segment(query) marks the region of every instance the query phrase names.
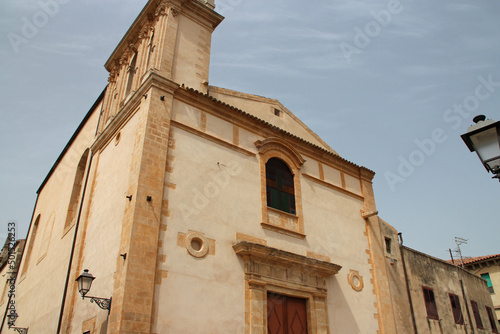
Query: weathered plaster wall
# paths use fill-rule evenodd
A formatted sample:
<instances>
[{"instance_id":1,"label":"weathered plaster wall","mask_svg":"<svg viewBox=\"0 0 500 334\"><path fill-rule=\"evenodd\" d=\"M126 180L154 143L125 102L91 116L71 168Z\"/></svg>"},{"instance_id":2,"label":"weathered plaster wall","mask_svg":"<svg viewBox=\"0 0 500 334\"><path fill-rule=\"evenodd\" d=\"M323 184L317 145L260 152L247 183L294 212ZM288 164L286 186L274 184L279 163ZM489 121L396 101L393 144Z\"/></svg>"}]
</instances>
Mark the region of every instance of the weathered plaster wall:
<instances>
[{"instance_id":1,"label":"weathered plaster wall","mask_svg":"<svg viewBox=\"0 0 500 334\"><path fill-rule=\"evenodd\" d=\"M488 291L486 281L482 279L477 276L466 271L459 271L459 277L463 280L465 288L465 292L469 300L473 300L477 303L480 315L484 329L482 330L478 329L471 309L471 313L472 321L474 324L474 328L480 333L493 333L485 306L489 306L494 312L494 305L490 294ZM497 322L496 331L500 330L500 328L498 325L498 317Z\"/></svg>"},{"instance_id":2,"label":"weathered plaster wall","mask_svg":"<svg viewBox=\"0 0 500 334\"><path fill-rule=\"evenodd\" d=\"M392 310L397 333L414 333L410 306L410 302L408 296L405 276L399 243L398 232L391 226L382 220L379 220L381 229L381 239L380 241L383 245L383 249L385 260L385 267L387 274L388 282L388 287L387 291L390 295L393 302L393 306ZM386 242L390 243L389 251Z\"/></svg>"},{"instance_id":3,"label":"weathered plaster wall","mask_svg":"<svg viewBox=\"0 0 500 334\"><path fill-rule=\"evenodd\" d=\"M490 277L494 292L490 294L494 307L494 312L495 310L497 320L500 319L500 269L499 260L492 261L484 261L475 265L468 265L465 269L470 271L477 276L481 276L481 274L488 273ZM497 327L500 331L500 322Z\"/></svg>"},{"instance_id":4,"label":"weathered plaster wall","mask_svg":"<svg viewBox=\"0 0 500 334\"><path fill-rule=\"evenodd\" d=\"M492 306L492 302L486 287L486 282L478 277L444 261L436 259L408 248L404 248L405 257L417 325L418 333L466 333L466 328L470 331L471 325L477 333L492 333L486 312L485 306ZM427 316L422 287L433 288L439 320L428 319ZM459 295L460 304L465 321L465 325L455 324L449 294ZM470 303L471 300L477 301L484 329L477 329ZM465 294L465 300L462 291L462 281Z\"/></svg>"}]
</instances>

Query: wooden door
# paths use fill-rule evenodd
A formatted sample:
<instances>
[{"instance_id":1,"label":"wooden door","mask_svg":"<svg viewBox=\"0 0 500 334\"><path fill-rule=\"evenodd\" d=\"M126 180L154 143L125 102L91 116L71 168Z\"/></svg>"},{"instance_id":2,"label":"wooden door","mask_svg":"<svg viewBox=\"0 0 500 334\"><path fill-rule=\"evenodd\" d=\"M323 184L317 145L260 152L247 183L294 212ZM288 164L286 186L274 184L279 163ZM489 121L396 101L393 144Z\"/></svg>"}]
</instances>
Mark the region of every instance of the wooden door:
<instances>
[{"instance_id":1,"label":"wooden door","mask_svg":"<svg viewBox=\"0 0 500 334\"><path fill-rule=\"evenodd\" d=\"M267 303L268 325L268 334L307 334L307 323L306 300L272 293L268 293Z\"/></svg>"}]
</instances>

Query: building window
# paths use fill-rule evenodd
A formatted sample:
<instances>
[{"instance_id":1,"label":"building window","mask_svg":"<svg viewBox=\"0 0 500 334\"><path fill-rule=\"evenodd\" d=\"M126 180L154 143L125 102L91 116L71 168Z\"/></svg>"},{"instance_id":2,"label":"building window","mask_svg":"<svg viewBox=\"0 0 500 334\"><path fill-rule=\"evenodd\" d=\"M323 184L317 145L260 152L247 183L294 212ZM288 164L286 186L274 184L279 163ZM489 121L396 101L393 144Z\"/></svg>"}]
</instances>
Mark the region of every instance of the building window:
<instances>
[{"instance_id":1,"label":"building window","mask_svg":"<svg viewBox=\"0 0 500 334\"><path fill-rule=\"evenodd\" d=\"M38 215L32 227L30 240L23 261L24 264L21 276L25 275L29 266L29 264L31 256L33 250L33 246L36 239L37 232L40 220L40 215Z\"/></svg>"},{"instance_id":2,"label":"building window","mask_svg":"<svg viewBox=\"0 0 500 334\"><path fill-rule=\"evenodd\" d=\"M274 115L280 117L281 117L281 111L280 110L275 108L274 111Z\"/></svg>"},{"instance_id":3,"label":"building window","mask_svg":"<svg viewBox=\"0 0 500 334\"><path fill-rule=\"evenodd\" d=\"M277 158L270 158L266 164L266 184L267 206L292 214L296 214L294 187L294 176L288 166L281 160Z\"/></svg>"},{"instance_id":4,"label":"building window","mask_svg":"<svg viewBox=\"0 0 500 334\"><path fill-rule=\"evenodd\" d=\"M386 251L388 254L392 254L392 241L391 239L386 237L385 240Z\"/></svg>"},{"instance_id":5,"label":"building window","mask_svg":"<svg viewBox=\"0 0 500 334\"><path fill-rule=\"evenodd\" d=\"M464 320L461 308L460 301L458 296L453 294L449 294L451 305L455 323L463 325L464 324Z\"/></svg>"},{"instance_id":6,"label":"building window","mask_svg":"<svg viewBox=\"0 0 500 334\"><path fill-rule=\"evenodd\" d=\"M128 68L128 76L126 90L125 96L128 96L130 92L131 92L135 74L136 73L137 53L135 53L132 58L131 62Z\"/></svg>"},{"instance_id":7,"label":"building window","mask_svg":"<svg viewBox=\"0 0 500 334\"><path fill-rule=\"evenodd\" d=\"M146 65L146 69L149 69L149 65L152 52L153 54L154 46L154 40L155 32L153 29L151 35L150 40L148 46L148 53Z\"/></svg>"},{"instance_id":8,"label":"building window","mask_svg":"<svg viewBox=\"0 0 500 334\"><path fill-rule=\"evenodd\" d=\"M433 290L429 288L423 287L423 291L426 309L427 311L427 318L432 319L439 320L436 303Z\"/></svg>"},{"instance_id":9,"label":"building window","mask_svg":"<svg viewBox=\"0 0 500 334\"><path fill-rule=\"evenodd\" d=\"M298 238L305 238L302 213L300 175L300 168L304 164L305 160L292 144L287 141L280 138L274 137L256 141L255 144L259 152L261 188L262 214L261 226L266 229Z\"/></svg>"},{"instance_id":10,"label":"building window","mask_svg":"<svg viewBox=\"0 0 500 334\"><path fill-rule=\"evenodd\" d=\"M88 148L82 156L77 167L71 195L70 202L68 206L68 210L65 223L65 229L72 225L72 223L77 215L79 201L83 184L83 180L85 175L85 166L86 168L89 152Z\"/></svg>"},{"instance_id":11,"label":"building window","mask_svg":"<svg viewBox=\"0 0 500 334\"><path fill-rule=\"evenodd\" d=\"M491 308L487 306L486 305L486 309L488 316L491 328L493 333L498 333L498 330L496 325L494 316Z\"/></svg>"},{"instance_id":12,"label":"building window","mask_svg":"<svg viewBox=\"0 0 500 334\"><path fill-rule=\"evenodd\" d=\"M484 329L480 315L478 306L476 302L472 300L471 301L471 305L473 312L477 328L480 329Z\"/></svg>"},{"instance_id":13,"label":"building window","mask_svg":"<svg viewBox=\"0 0 500 334\"><path fill-rule=\"evenodd\" d=\"M272 293L267 293L267 312L268 334L307 334L307 321L306 300Z\"/></svg>"},{"instance_id":14,"label":"building window","mask_svg":"<svg viewBox=\"0 0 500 334\"><path fill-rule=\"evenodd\" d=\"M488 289L490 293L494 293L494 289L491 281L490 274L488 273L483 273L482 275L481 273L481 278L483 278L487 283Z\"/></svg>"}]
</instances>

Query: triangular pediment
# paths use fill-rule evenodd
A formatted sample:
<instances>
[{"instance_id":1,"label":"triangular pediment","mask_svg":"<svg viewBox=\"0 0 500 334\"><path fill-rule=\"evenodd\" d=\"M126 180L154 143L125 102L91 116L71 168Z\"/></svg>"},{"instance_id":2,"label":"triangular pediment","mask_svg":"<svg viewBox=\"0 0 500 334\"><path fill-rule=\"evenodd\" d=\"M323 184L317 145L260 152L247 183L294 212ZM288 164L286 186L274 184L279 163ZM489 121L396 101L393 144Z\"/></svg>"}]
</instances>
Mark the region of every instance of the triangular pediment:
<instances>
[{"instance_id":1,"label":"triangular pediment","mask_svg":"<svg viewBox=\"0 0 500 334\"><path fill-rule=\"evenodd\" d=\"M289 110L277 100L251 94L244 93L228 89L213 86L209 86L209 95L216 99L242 110L254 116L309 142L321 147L335 154L337 154L333 149L306 125Z\"/></svg>"}]
</instances>

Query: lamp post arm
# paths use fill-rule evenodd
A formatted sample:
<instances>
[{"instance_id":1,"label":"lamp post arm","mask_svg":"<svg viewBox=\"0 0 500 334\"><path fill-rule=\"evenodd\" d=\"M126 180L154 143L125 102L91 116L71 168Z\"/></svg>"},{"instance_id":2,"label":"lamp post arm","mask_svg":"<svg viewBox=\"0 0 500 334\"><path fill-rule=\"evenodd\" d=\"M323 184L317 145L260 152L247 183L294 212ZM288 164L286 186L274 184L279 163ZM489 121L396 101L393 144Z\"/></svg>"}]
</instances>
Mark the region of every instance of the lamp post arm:
<instances>
[{"instance_id":1,"label":"lamp post arm","mask_svg":"<svg viewBox=\"0 0 500 334\"><path fill-rule=\"evenodd\" d=\"M107 298L102 298L90 296L85 296L82 298L86 298L91 299L91 302L95 302L100 308L104 310L108 310L108 314L110 312L111 306L112 298L106 299Z\"/></svg>"}]
</instances>

